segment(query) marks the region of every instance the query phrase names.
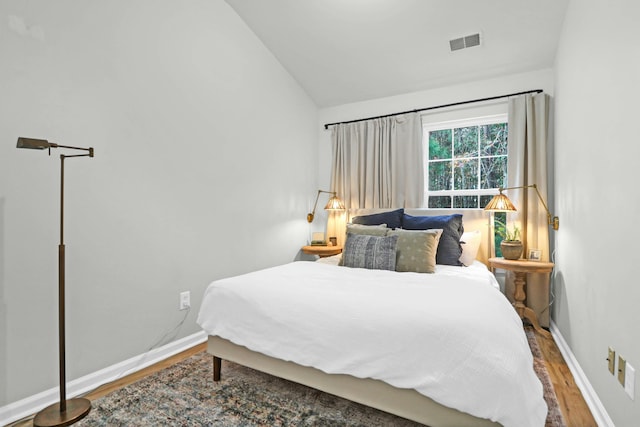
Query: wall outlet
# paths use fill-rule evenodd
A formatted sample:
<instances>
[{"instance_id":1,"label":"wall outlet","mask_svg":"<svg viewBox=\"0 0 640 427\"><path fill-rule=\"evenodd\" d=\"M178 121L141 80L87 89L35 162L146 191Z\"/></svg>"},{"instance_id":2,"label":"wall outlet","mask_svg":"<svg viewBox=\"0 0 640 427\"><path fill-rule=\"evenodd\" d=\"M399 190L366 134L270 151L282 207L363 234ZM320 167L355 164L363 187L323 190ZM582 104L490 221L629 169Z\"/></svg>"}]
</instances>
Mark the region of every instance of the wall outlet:
<instances>
[{"instance_id":1,"label":"wall outlet","mask_svg":"<svg viewBox=\"0 0 640 427\"><path fill-rule=\"evenodd\" d=\"M608 349L608 356L606 360L608 361L608 369L612 375L615 375L615 350L613 350L610 346Z\"/></svg>"},{"instance_id":2,"label":"wall outlet","mask_svg":"<svg viewBox=\"0 0 640 427\"><path fill-rule=\"evenodd\" d=\"M618 358L618 380L624 387L625 383L625 376L626 364L626 360L620 356Z\"/></svg>"},{"instance_id":3,"label":"wall outlet","mask_svg":"<svg viewBox=\"0 0 640 427\"><path fill-rule=\"evenodd\" d=\"M634 401L635 378L635 369L628 363L626 363L625 374L625 380L624 387L625 391L630 398Z\"/></svg>"},{"instance_id":4,"label":"wall outlet","mask_svg":"<svg viewBox=\"0 0 640 427\"><path fill-rule=\"evenodd\" d=\"M190 308L190 291L180 292L180 299L179 310L185 310Z\"/></svg>"}]
</instances>

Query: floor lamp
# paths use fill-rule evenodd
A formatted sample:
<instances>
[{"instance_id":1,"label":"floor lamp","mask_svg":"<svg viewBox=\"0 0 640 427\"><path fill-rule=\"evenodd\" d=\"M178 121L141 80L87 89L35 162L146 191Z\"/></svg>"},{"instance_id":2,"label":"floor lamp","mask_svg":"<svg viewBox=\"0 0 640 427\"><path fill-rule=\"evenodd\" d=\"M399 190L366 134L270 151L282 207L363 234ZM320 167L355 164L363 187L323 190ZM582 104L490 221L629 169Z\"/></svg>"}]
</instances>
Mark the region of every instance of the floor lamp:
<instances>
[{"instance_id":1,"label":"floor lamp","mask_svg":"<svg viewBox=\"0 0 640 427\"><path fill-rule=\"evenodd\" d=\"M88 399L82 398L66 399L65 346L65 249L63 236L64 226L64 158L81 157L94 157L94 149L59 145L45 140L19 137L17 143L17 148L49 150L49 156L51 148L61 148L85 151L89 154L69 155L60 154L61 166L60 195L60 241L58 253L58 311L59 333L59 364L60 400L37 413L34 419L34 427L67 426L73 424L86 416L92 407Z\"/></svg>"}]
</instances>

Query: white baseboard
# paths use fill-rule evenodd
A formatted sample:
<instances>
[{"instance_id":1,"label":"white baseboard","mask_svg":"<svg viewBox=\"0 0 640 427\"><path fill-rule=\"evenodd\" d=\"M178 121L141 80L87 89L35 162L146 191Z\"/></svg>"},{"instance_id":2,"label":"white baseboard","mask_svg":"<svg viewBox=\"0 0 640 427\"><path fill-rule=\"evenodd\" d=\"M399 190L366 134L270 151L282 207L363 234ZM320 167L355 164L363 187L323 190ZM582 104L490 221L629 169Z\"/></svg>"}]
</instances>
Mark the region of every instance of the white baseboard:
<instances>
[{"instance_id":1,"label":"white baseboard","mask_svg":"<svg viewBox=\"0 0 640 427\"><path fill-rule=\"evenodd\" d=\"M84 394L102 385L143 369L201 343L206 341L207 337L205 332L201 331L148 352L71 381L67 383L67 397L71 398ZM59 400L59 386L9 404L0 408L0 427L31 415Z\"/></svg>"},{"instance_id":2,"label":"white baseboard","mask_svg":"<svg viewBox=\"0 0 640 427\"><path fill-rule=\"evenodd\" d=\"M554 339L572 374L576 383L593 415L593 416L599 427L615 427L613 422L589 381L586 375L580 366L578 362L557 326L552 320L550 326L550 330Z\"/></svg>"},{"instance_id":3,"label":"white baseboard","mask_svg":"<svg viewBox=\"0 0 640 427\"><path fill-rule=\"evenodd\" d=\"M206 341L207 337L203 331L173 342L144 354L132 358L69 382L67 386L68 397L75 397L124 376L141 370L201 343ZM599 427L615 427L606 410L555 323L551 321L550 330L556 343ZM0 425L5 425L35 413L45 407L58 401L59 388L56 387L10 404L0 408Z\"/></svg>"}]
</instances>

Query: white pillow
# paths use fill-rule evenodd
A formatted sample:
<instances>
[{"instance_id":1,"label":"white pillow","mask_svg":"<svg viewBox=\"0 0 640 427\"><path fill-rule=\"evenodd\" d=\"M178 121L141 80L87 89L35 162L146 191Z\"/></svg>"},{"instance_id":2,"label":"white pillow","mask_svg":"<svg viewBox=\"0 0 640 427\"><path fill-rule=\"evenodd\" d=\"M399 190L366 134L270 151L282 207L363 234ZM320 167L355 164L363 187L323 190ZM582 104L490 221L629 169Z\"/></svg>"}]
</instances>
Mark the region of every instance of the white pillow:
<instances>
[{"instance_id":1,"label":"white pillow","mask_svg":"<svg viewBox=\"0 0 640 427\"><path fill-rule=\"evenodd\" d=\"M459 260L464 266L469 266L473 263L476 258L479 248L481 241L481 235L480 231L469 231L462 234L460 241L462 248L462 254Z\"/></svg>"}]
</instances>

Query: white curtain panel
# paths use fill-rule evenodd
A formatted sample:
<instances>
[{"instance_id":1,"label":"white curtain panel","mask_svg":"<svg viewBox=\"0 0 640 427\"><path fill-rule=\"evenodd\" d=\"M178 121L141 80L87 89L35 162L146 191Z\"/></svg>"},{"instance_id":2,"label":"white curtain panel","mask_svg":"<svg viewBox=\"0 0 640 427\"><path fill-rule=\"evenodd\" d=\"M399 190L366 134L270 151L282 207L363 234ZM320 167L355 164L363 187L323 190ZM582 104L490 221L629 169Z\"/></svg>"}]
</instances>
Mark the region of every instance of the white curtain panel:
<instances>
[{"instance_id":1,"label":"white curtain panel","mask_svg":"<svg viewBox=\"0 0 640 427\"><path fill-rule=\"evenodd\" d=\"M536 184L543 199L547 202L547 142L548 138L549 96L544 94L518 96L509 100L508 117L508 187ZM514 221L521 227L524 250L523 258L528 256L528 249L538 249L542 251L542 260L549 261L549 230L547 214L534 189L508 190L508 196L518 209L517 213L509 214L508 222ZM542 327L549 327L549 279L547 274L529 274L527 278L527 294L526 305L534 311ZM505 294L512 302L515 289L513 273L508 273L505 285Z\"/></svg>"},{"instance_id":2,"label":"white curtain panel","mask_svg":"<svg viewBox=\"0 0 640 427\"><path fill-rule=\"evenodd\" d=\"M367 208L406 208L422 206L424 195L424 174L421 119L419 113L411 113L401 115L338 125L334 126L332 136L332 150L333 154L331 188L344 200L346 209Z\"/></svg>"},{"instance_id":3,"label":"white curtain panel","mask_svg":"<svg viewBox=\"0 0 640 427\"><path fill-rule=\"evenodd\" d=\"M547 203L547 151L549 104L549 95L541 94L519 96L509 100L508 119L508 187L521 186L536 184L543 199ZM514 203L519 212L511 215L513 220L521 227L523 243L526 251L530 249L540 249L544 260L549 260L549 230L547 213L533 188L532 189L509 190L507 195Z\"/></svg>"}]
</instances>

